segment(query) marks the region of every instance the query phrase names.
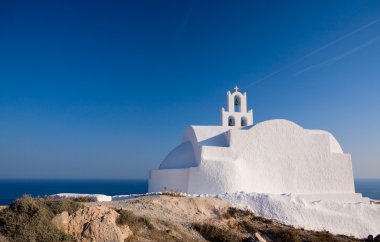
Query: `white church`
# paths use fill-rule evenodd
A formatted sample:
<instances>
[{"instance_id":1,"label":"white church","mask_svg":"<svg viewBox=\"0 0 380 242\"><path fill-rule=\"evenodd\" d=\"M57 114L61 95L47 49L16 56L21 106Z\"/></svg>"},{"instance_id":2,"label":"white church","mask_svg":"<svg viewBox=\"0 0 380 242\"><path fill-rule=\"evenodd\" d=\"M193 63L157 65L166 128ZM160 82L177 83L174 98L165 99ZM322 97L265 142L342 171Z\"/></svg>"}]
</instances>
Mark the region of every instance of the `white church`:
<instances>
[{"instance_id":1,"label":"white church","mask_svg":"<svg viewBox=\"0 0 380 242\"><path fill-rule=\"evenodd\" d=\"M158 170L150 170L149 179L149 192L157 192L165 190L174 190L192 194L214 194L240 192L249 192L279 194L290 193L299 195L307 199L320 199L346 201L363 201L362 195L355 192L351 156L343 151L337 140L328 132L321 130L312 130L306 129L293 122L283 119L270 120L255 124L253 118L253 111L247 109L247 94L239 92L236 86L234 92L227 91L227 109L221 108L221 126L190 126L185 129L181 143L171 151L161 163Z\"/></svg>"}]
</instances>

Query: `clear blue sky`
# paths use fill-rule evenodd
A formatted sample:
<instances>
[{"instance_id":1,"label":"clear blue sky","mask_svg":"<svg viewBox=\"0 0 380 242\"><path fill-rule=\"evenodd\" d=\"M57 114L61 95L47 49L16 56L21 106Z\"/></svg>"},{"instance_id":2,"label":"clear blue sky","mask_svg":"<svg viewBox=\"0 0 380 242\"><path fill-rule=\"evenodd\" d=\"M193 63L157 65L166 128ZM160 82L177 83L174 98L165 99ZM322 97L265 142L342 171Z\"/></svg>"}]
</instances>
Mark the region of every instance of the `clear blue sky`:
<instances>
[{"instance_id":1,"label":"clear blue sky","mask_svg":"<svg viewBox=\"0 0 380 242\"><path fill-rule=\"evenodd\" d=\"M2 1L0 3L0 178L147 178L149 168L156 168L168 152L180 142L183 130L188 124L219 125L220 108L225 104L225 92L237 84L248 93L249 106L254 109L255 122L276 118L290 119L306 128L328 130L335 135L345 151L352 154L355 177L380 178L380 1L374 1L160 1Z\"/></svg>"}]
</instances>

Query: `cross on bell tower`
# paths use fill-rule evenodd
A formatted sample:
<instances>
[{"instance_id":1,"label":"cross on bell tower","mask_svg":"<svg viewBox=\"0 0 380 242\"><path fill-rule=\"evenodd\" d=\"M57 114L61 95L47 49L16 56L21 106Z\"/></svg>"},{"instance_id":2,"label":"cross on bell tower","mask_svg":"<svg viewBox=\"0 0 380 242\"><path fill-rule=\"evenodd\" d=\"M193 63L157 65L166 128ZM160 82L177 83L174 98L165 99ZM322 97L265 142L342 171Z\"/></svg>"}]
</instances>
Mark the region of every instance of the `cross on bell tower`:
<instances>
[{"instance_id":1,"label":"cross on bell tower","mask_svg":"<svg viewBox=\"0 0 380 242\"><path fill-rule=\"evenodd\" d=\"M238 127L242 127L246 126L253 125L253 109L247 111L247 97L245 91L243 94L237 90L239 90L238 86L234 87L235 92L231 93L229 90L227 93L227 111L223 107L221 113L222 122L222 126Z\"/></svg>"}]
</instances>

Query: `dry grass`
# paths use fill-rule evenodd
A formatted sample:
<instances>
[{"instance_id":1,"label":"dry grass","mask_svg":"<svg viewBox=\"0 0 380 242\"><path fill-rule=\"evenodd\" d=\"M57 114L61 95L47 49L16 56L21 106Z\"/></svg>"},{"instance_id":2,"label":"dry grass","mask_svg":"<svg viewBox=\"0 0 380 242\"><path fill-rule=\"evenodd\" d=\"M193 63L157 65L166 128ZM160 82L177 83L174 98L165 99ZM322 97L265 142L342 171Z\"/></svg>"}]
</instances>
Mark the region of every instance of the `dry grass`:
<instances>
[{"instance_id":1,"label":"dry grass","mask_svg":"<svg viewBox=\"0 0 380 242\"><path fill-rule=\"evenodd\" d=\"M286 241L296 242L307 241L314 242L321 241L342 242L365 241L346 236L333 235L327 232L319 232L299 229L279 223L275 221L256 216L252 211L233 207L221 207L213 212L218 216L202 217L190 215L189 219L178 221L170 216L162 215L162 217L152 216L148 213L127 209L123 210L119 210L120 216L117 220L118 224L127 224L135 235L128 240L130 241L217 241L257 241L256 233L268 241ZM181 198L181 202L188 202L192 204L192 199L187 200ZM157 203L158 209L162 209L162 204ZM143 203L143 200L138 200L139 203ZM194 212L201 211L195 209ZM170 206L168 212L170 213Z\"/></svg>"},{"instance_id":2,"label":"dry grass","mask_svg":"<svg viewBox=\"0 0 380 242\"><path fill-rule=\"evenodd\" d=\"M29 196L25 196L11 203L8 207L0 211L0 234L1 234L11 241L65 241L75 241L72 237L66 235L55 227L51 222L51 220L55 215L64 211L74 212L78 209L80 205L70 200L66 199L57 200L35 199Z\"/></svg>"},{"instance_id":3,"label":"dry grass","mask_svg":"<svg viewBox=\"0 0 380 242\"><path fill-rule=\"evenodd\" d=\"M227 212L223 214L223 217L227 219L241 217L246 217L248 216L253 218L254 217L254 213L251 211L247 209L245 209L245 210L234 207L229 207L227 210Z\"/></svg>"},{"instance_id":4,"label":"dry grass","mask_svg":"<svg viewBox=\"0 0 380 242\"><path fill-rule=\"evenodd\" d=\"M184 196L181 192L169 191L165 191L167 192L162 192L161 196L162 195L163 195L175 197L184 197Z\"/></svg>"},{"instance_id":5,"label":"dry grass","mask_svg":"<svg viewBox=\"0 0 380 242\"><path fill-rule=\"evenodd\" d=\"M300 241L320 242L318 241L335 242L347 242L362 241L353 237L338 235L334 235L326 231L313 231L301 229L294 228L294 227L281 224L274 224L270 226L260 229L259 232L265 236L273 241L293 241L297 242Z\"/></svg>"},{"instance_id":6,"label":"dry grass","mask_svg":"<svg viewBox=\"0 0 380 242\"><path fill-rule=\"evenodd\" d=\"M257 231L265 238L269 241L296 242L307 241L314 242L325 241L338 242L361 241L355 238L341 235L333 235L329 232L325 231L320 232L294 228L294 227L278 223L271 220L260 217L257 217L247 211L234 208L235 209L228 209L224 217L229 217L234 219L236 223L231 223L233 224L232 228L240 232L249 236L253 236Z\"/></svg>"},{"instance_id":7,"label":"dry grass","mask_svg":"<svg viewBox=\"0 0 380 242\"><path fill-rule=\"evenodd\" d=\"M72 200L75 202L80 202L84 203L91 202L96 202L96 199L91 197L81 196L82 197L73 198Z\"/></svg>"},{"instance_id":8,"label":"dry grass","mask_svg":"<svg viewBox=\"0 0 380 242\"><path fill-rule=\"evenodd\" d=\"M116 223L119 225L128 225L133 232L133 236L129 237L126 241L157 241L161 242L172 241L197 241L181 231L178 226L162 220L158 220L153 218L148 218L141 215L137 215L131 211L125 210L120 210L117 212L121 215L117 218Z\"/></svg>"},{"instance_id":9,"label":"dry grass","mask_svg":"<svg viewBox=\"0 0 380 242\"><path fill-rule=\"evenodd\" d=\"M67 211L69 214L70 215L77 211L81 206L79 203L74 201L70 199L61 199L55 200L43 199L45 200L41 200L54 214L55 215L59 214L65 211Z\"/></svg>"},{"instance_id":10,"label":"dry grass","mask_svg":"<svg viewBox=\"0 0 380 242\"><path fill-rule=\"evenodd\" d=\"M203 238L209 241L218 242L238 242L243 240L241 234L233 230L231 230L214 225L216 224L205 222L207 223L196 223L192 224L192 228L196 230Z\"/></svg>"},{"instance_id":11,"label":"dry grass","mask_svg":"<svg viewBox=\"0 0 380 242\"><path fill-rule=\"evenodd\" d=\"M153 203L155 205L150 213L148 203L136 210L124 209L116 210L120 214L115 222L120 226L127 224L134 234L127 241L232 241L257 241L256 233L268 241L290 241L294 242L303 241L317 242L322 241L340 242L367 241L380 242L380 234L372 240L361 240L346 236L334 235L327 232L318 232L299 229L257 216L251 211L225 205L217 209L214 205L209 208L213 211L214 216L205 217L203 213L208 213L203 206L197 207L192 198L188 200L184 198L176 199L182 202L188 202L201 210L193 211L197 214L202 211L202 216L195 216L186 220L177 220L175 216L193 216L187 213L172 214L166 217L166 213L171 213L174 205L163 207L167 202L177 198L161 197L164 202ZM0 234L10 241L75 241L72 237L66 235L52 225L51 220L56 214L67 211L71 214L84 205L69 199L34 199L29 196L25 196L0 211ZM164 209L164 214L155 214L156 209ZM135 200L139 203L144 203L144 200ZM87 203L87 200L80 200ZM174 194L164 194L178 196Z\"/></svg>"},{"instance_id":12,"label":"dry grass","mask_svg":"<svg viewBox=\"0 0 380 242\"><path fill-rule=\"evenodd\" d=\"M131 211L126 210L122 210L120 211L119 212L120 216L117 218L116 223L119 225L127 225L132 228L143 228L152 229L153 227L152 225L146 217L142 216L137 216Z\"/></svg>"},{"instance_id":13,"label":"dry grass","mask_svg":"<svg viewBox=\"0 0 380 242\"><path fill-rule=\"evenodd\" d=\"M47 200L57 200L55 201L62 200L70 200L75 202L84 203L92 202L96 202L96 199L92 197L85 196L81 196L73 198L59 198L52 196L45 196L44 199Z\"/></svg>"},{"instance_id":14,"label":"dry grass","mask_svg":"<svg viewBox=\"0 0 380 242\"><path fill-rule=\"evenodd\" d=\"M178 189L168 190L167 187L164 187L164 189L162 193L160 194L174 197L184 197L184 196L180 190Z\"/></svg>"}]
</instances>

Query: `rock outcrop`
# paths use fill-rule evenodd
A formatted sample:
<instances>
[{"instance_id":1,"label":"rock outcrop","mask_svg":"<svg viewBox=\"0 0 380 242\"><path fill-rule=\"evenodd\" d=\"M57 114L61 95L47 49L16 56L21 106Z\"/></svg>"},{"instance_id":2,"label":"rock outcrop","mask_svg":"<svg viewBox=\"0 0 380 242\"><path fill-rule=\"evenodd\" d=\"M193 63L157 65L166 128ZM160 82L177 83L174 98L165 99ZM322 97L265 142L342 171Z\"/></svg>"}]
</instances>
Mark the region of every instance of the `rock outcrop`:
<instances>
[{"instance_id":1,"label":"rock outcrop","mask_svg":"<svg viewBox=\"0 0 380 242\"><path fill-rule=\"evenodd\" d=\"M379 241L380 235L372 236L365 235L365 239L361 239L350 236L334 235L326 231L314 231L295 227L258 216L253 211L243 207L237 207L226 200L214 197L190 197L174 192L167 192L162 194L131 197L125 200L106 202L83 202L79 203L68 199L56 200L26 197L21 198L0 212L0 242L7 241L50 241L109 242L138 241L195 241L199 242L210 241L258 241L262 242L279 241L331 241L340 242ZM261 201L264 205L266 201Z\"/></svg>"},{"instance_id":2,"label":"rock outcrop","mask_svg":"<svg viewBox=\"0 0 380 242\"><path fill-rule=\"evenodd\" d=\"M107 242L111 241L118 242L123 242L127 238L132 235L132 232L127 225L123 225L119 226L116 224L116 220L119 215L115 210L102 206L85 206L71 215L66 212L61 213L53 218L52 223L65 233L71 235L79 241L82 242Z\"/></svg>"}]
</instances>

